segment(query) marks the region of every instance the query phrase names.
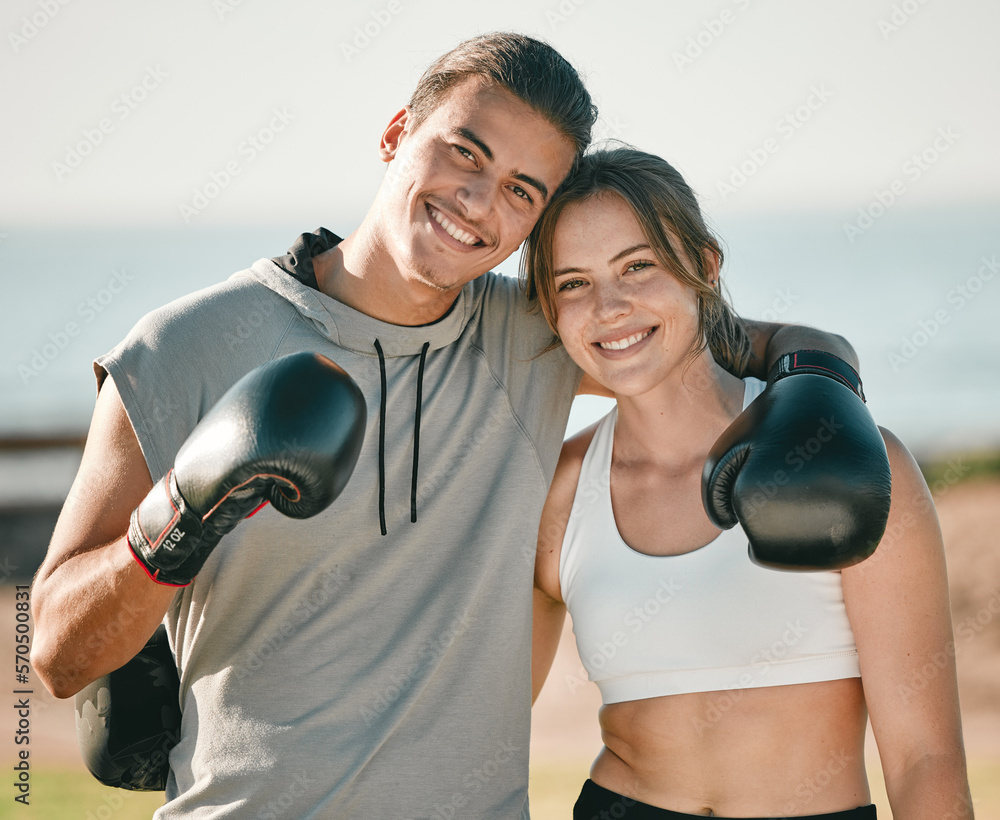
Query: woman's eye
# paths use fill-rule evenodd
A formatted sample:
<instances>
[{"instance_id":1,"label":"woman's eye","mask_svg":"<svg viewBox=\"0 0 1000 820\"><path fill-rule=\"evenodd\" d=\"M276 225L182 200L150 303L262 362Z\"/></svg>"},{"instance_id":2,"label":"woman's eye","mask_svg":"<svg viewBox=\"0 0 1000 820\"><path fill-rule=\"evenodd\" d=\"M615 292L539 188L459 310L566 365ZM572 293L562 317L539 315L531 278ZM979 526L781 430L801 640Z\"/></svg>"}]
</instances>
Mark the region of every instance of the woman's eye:
<instances>
[{"instance_id":1,"label":"woman's eye","mask_svg":"<svg viewBox=\"0 0 1000 820\"><path fill-rule=\"evenodd\" d=\"M636 271L653 266L654 263L647 261L640 261L631 262L625 271Z\"/></svg>"},{"instance_id":2,"label":"woman's eye","mask_svg":"<svg viewBox=\"0 0 1000 820\"><path fill-rule=\"evenodd\" d=\"M567 280L559 284L556 288L557 292L562 292L568 290L575 289L585 284L583 280L577 279L570 279L572 280Z\"/></svg>"}]
</instances>

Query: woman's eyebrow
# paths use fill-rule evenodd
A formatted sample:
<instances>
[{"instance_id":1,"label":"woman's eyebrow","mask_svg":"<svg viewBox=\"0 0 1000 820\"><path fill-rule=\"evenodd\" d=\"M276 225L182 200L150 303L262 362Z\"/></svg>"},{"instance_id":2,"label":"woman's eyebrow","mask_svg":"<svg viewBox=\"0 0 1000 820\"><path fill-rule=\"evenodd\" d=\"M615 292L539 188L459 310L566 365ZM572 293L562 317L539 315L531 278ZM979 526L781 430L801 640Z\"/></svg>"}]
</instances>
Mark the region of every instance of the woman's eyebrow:
<instances>
[{"instance_id":1,"label":"woman's eyebrow","mask_svg":"<svg viewBox=\"0 0 1000 820\"><path fill-rule=\"evenodd\" d=\"M624 249L609 260L612 264L637 251L644 250L650 250L648 243L641 243L625 249Z\"/></svg>"},{"instance_id":2,"label":"woman's eyebrow","mask_svg":"<svg viewBox=\"0 0 1000 820\"><path fill-rule=\"evenodd\" d=\"M646 243L640 243L622 250L609 260L609 264L613 264L637 251L650 250L650 246ZM566 267L555 271L552 278L556 278L570 274L581 273L586 269L575 267Z\"/></svg>"}]
</instances>

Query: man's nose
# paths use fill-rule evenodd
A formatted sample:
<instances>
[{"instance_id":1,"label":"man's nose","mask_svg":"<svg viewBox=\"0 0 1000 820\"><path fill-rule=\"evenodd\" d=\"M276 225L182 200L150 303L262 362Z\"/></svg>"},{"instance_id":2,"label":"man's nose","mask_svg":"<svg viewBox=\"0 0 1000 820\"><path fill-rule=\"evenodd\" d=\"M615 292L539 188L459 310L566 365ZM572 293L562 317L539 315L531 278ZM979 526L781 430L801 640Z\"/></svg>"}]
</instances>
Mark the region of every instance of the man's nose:
<instances>
[{"instance_id":1,"label":"man's nose","mask_svg":"<svg viewBox=\"0 0 1000 820\"><path fill-rule=\"evenodd\" d=\"M492 209L495 192L493 182L484 175L476 175L475 177L465 180L457 193L457 198L464 211L464 215L473 220L482 219L489 215Z\"/></svg>"}]
</instances>

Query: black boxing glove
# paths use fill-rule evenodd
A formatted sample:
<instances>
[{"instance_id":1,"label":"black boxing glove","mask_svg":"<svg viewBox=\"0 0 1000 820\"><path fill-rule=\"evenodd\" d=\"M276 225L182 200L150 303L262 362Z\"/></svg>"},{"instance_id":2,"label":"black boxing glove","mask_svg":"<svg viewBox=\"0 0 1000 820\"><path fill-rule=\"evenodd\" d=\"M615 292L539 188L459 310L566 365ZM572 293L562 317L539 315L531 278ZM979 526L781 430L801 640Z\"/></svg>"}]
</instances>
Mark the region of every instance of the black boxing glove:
<instances>
[{"instance_id":1,"label":"black boxing glove","mask_svg":"<svg viewBox=\"0 0 1000 820\"><path fill-rule=\"evenodd\" d=\"M121 668L96 680L78 693L75 698L76 728L79 748L88 769L103 785L130 790L161 791L165 789L169 770L168 754L180 738L181 714L179 702L179 676L169 647L165 628L161 625L139 653Z\"/></svg>"},{"instance_id":2,"label":"black boxing glove","mask_svg":"<svg viewBox=\"0 0 1000 820\"><path fill-rule=\"evenodd\" d=\"M865 404L859 376L845 361L821 351L799 351L783 356L772 368L765 391L731 424L713 446L704 467L702 483L703 502L709 518L717 526L727 530L740 522L748 537L750 558L757 564L779 569L812 570L840 569L862 561L873 553L885 530L890 505L891 475L884 441Z\"/></svg>"},{"instance_id":3,"label":"black boxing glove","mask_svg":"<svg viewBox=\"0 0 1000 820\"><path fill-rule=\"evenodd\" d=\"M132 513L127 541L135 557L155 582L173 586L189 585L221 538L263 503L270 501L278 511L293 518L306 518L322 512L340 494L354 469L363 441L367 407L360 389L342 369L322 355L298 352L275 360L248 373L229 389L197 425L177 453L174 465Z\"/></svg>"}]
</instances>

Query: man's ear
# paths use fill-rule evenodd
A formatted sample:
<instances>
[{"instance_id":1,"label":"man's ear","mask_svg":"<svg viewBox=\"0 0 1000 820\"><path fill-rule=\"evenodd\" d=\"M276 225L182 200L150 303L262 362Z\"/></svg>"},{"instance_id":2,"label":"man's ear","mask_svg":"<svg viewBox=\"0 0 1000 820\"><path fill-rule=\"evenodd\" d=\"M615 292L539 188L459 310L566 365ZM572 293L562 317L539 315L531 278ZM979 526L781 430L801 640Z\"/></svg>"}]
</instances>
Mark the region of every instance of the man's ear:
<instances>
[{"instance_id":1,"label":"man's ear","mask_svg":"<svg viewBox=\"0 0 1000 820\"><path fill-rule=\"evenodd\" d=\"M406 106L398 112L392 119L382 135L379 152L382 161L388 163L394 158L401 142L404 133L408 133L407 127L410 116L410 107Z\"/></svg>"}]
</instances>

